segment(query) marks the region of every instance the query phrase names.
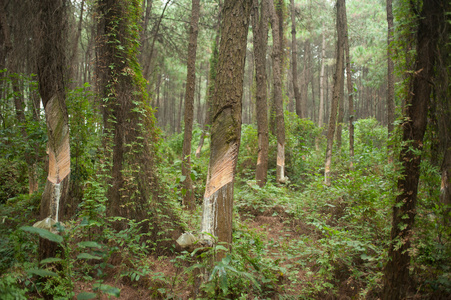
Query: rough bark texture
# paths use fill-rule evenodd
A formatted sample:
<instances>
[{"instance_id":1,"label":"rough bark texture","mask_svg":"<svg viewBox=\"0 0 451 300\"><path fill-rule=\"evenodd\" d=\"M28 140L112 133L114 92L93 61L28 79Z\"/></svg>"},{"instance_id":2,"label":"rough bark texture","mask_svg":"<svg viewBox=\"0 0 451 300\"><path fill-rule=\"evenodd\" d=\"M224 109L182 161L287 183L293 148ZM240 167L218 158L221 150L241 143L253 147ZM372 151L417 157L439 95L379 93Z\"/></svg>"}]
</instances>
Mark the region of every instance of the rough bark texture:
<instances>
[{"instance_id":1,"label":"rough bark texture","mask_svg":"<svg viewBox=\"0 0 451 300\"><path fill-rule=\"evenodd\" d=\"M334 75L333 96L330 111L330 115L327 136L326 158L325 163L325 184L330 185L331 181L331 174L332 151L334 135L335 130L339 100L341 92L340 90L344 75L343 65L344 59L344 24L345 0L337 0L336 6L337 12L336 22L337 28L337 37L336 66L336 70Z\"/></svg>"},{"instance_id":2,"label":"rough bark texture","mask_svg":"<svg viewBox=\"0 0 451 300\"><path fill-rule=\"evenodd\" d=\"M277 156L276 179L277 182L285 182L285 129L283 109L282 83L281 66L281 46L278 17L275 11L273 0L269 0L270 21L272 30L273 44L273 75L275 116L277 144Z\"/></svg>"},{"instance_id":3,"label":"rough bark texture","mask_svg":"<svg viewBox=\"0 0 451 300\"><path fill-rule=\"evenodd\" d=\"M190 28L188 52L187 71L187 78L185 96L185 104L184 121L185 125L184 132L183 148L182 169L182 175L186 177L183 183L185 191L183 199L183 204L190 210L194 210L195 206L195 201L192 181L191 176L191 167L190 163L191 159L191 146L192 134L194 105L195 79L195 68L197 44L198 28L200 5L200 0L192 0L191 21Z\"/></svg>"},{"instance_id":4,"label":"rough bark texture","mask_svg":"<svg viewBox=\"0 0 451 300\"><path fill-rule=\"evenodd\" d=\"M178 218L167 204L159 197L160 189L155 172L154 146L157 138L153 111L145 105L147 97L144 80L141 73L141 69L136 59L138 48L138 29L136 25L141 15L137 1L133 2L122 0L103 0L98 3L99 22L98 26L97 65L97 73L99 92L101 98L105 135L105 150L104 155L108 174L112 176L108 184L107 198L109 202L107 212L109 216L119 216L140 221L149 218L153 224L147 229L143 223L143 230L151 230L152 238L156 239L165 229L176 228ZM118 229L126 226L126 222L122 222L116 225Z\"/></svg>"},{"instance_id":5,"label":"rough bark texture","mask_svg":"<svg viewBox=\"0 0 451 300\"><path fill-rule=\"evenodd\" d=\"M299 88L299 84L297 74L297 49L296 34L296 30L295 9L294 0L290 0L291 8L291 18L292 28L291 32L292 38L292 60L291 58L292 66L292 76L294 96L296 105L296 112L299 117L301 116L301 97Z\"/></svg>"},{"instance_id":6,"label":"rough bark texture","mask_svg":"<svg viewBox=\"0 0 451 300\"><path fill-rule=\"evenodd\" d=\"M41 201L40 214L42 219L50 217L56 221L64 220L62 213L67 200L70 169L70 157L69 134L68 118L65 100L65 78L64 73L65 65L66 16L67 2L63 0L43 0L38 3L39 26L37 68L38 72L39 90L45 111L48 139L49 170L47 180ZM40 258L51 257L55 255L57 249L56 244L43 239L40 244Z\"/></svg>"},{"instance_id":7,"label":"rough bark texture","mask_svg":"<svg viewBox=\"0 0 451 300\"><path fill-rule=\"evenodd\" d=\"M419 25L417 34L416 59L414 72L411 81L411 89L407 96L406 117L402 125L403 135L403 143L399 159L403 166L402 176L398 180L398 188L400 192L393 207L393 214L391 236L392 241L389 250L387 264L384 271L384 284L382 299L404 299L409 286L409 268L410 258L409 251L416 210L417 191L420 172L421 152L423 145L423 139L427 124L427 114L431 93L431 84L434 71L435 53L438 37L437 31L443 13L442 8L446 5L444 0L423 1L423 7L418 19Z\"/></svg>"},{"instance_id":8,"label":"rough bark texture","mask_svg":"<svg viewBox=\"0 0 451 300\"><path fill-rule=\"evenodd\" d=\"M268 37L268 0L261 0L259 9L259 0L254 0L253 8L252 25L254 32L253 40L254 46L255 71L256 81L256 106L257 120L258 142L258 153L256 169L256 182L261 187L265 185L267 180L268 160L269 137L267 104L266 71L266 57Z\"/></svg>"},{"instance_id":9,"label":"rough bark texture","mask_svg":"<svg viewBox=\"0 0 451 300\"><path fill-rule=\"evenodd\" d=\"M204 197L201 230L218 238L218 242L224 242L230 245L232 241L233 184L240 143L241 129L241 115L243 88L243 82L247 36L252 0L231 0L224 3L223 14L223 20L221 28L221 38L215 87L212 104L211 153L205 193Z\"/></svg>"}]
</instances>

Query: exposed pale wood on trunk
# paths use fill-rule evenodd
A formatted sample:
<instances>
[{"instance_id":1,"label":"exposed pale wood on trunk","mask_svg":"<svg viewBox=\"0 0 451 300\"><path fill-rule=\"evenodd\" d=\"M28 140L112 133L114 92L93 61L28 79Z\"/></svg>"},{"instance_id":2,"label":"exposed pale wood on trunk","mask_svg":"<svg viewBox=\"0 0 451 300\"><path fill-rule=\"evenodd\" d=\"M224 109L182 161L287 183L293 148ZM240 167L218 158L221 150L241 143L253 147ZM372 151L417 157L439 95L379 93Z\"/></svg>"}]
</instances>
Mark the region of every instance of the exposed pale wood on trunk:
<instances>
[{"instance_id":1,"label":"exposed pale wood on trunk","mask_svg":"<svg viewBox=\"0 0 451 300\"><path fill-rule=\"evenodd\" d=\"M221 42L219 52L215 89L212 102L212 108L211 147L209 169L207 177L206 189L203 202L203 210L201 228L201 232L205 232L217 237L219 242L224 242L230 245L232 241L233 184L240 143L241 129L243 82L247 37L251 4L251 0L231 0L224 3L223 14L223 20L221 28ZM216 257L220 260L223 256L223 252ZM210 239L208 235L204 238Z\"/></svg>"}]
</instances>

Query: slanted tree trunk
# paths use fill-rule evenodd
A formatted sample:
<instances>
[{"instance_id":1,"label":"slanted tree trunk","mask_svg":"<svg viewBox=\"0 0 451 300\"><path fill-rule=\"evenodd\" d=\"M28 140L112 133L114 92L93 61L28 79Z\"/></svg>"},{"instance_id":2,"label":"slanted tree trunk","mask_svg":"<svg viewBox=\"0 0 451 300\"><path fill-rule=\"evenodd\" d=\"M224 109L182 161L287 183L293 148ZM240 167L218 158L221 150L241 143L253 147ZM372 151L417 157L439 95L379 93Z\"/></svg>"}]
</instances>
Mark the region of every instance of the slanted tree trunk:
<instances>
[{"instance_id":1,"label":"slanted tree trunk","mask_svg":"<svg viewBox=\"0 0 451 300\"><path fill-rule=\"evenodd\" d=\"M272 30L273 42L273 72L274 94L275 117L277 144L277 156L276 179L277 182L285 182L285 129L283 109L282 84L281 65L281 49L280 47L281 43L280 38L278 17L275 11L273 0L269 0L270 21Z\"/></svg>"},{"instance_id":2,"label":"slanted tree trunk","mask_svg":"<svg viewBox=\"0 0 451 300\"><path fill-rule=\"evenodd\" d=\"M337 0L336 4L337 10L336 24L337 28L337 40L336 63L336 70L334 75L333 96L330 111L329 123L328 127L325 166L325 185L331 185L331 172L332 152L334 135L336 123L339 100L341 93L341 83L343 82L344 72L343 68L344 56L344 22L345 4L345 0Z\"/></svg>"},{"instance_id":3,"label":"slanted tree trunk","mask_svg":"<svg viewBox=\"0 0 451 300\"><path fill-rule=\"evenodd\" d=\"M191 146L193 122L195 82L196 80L195 71L195 67L197 46L198 26L200 6L200 0L192 0L191 20L190 29L188 50L187 73L187 78L185 96L185 104L184 121L185 125L184 132L183 148L182 169L182 174L185 178L183 182L184 189L185 191L183 199L183 204L190 210L194 210L195 206L195 201L192 181L191 176L191 167L190 163L191 159Z\"/></svg>"},{"instance_id":4,"label":"slanted tree trunk","mask_svg":"<svg viewBox=\"0 0 451 300\"><path fill-rule=\"evenodd\" d=\"M217 74L212 102L211 152L205 194L204 194L201 232L206 232L218 238L218 242L224 242L230 245L232 241L233 184L240 143L241 129L241 115L243 88L243 82L247 37L252 0L229 0L224 3L223 12L223 20L221 28L221 40L217 68ZM217 260L221 258L223 254L218 254ZM205 239L211 240L206 234Z\"/></svg>"},{"instance_id":5,"label":"slanted tree trunk","mask_svg":"<svg viewBox=\"0 0 451 300\"><path fill-rule=\"evenodd\" d=\"M292 32L291 30L292 38L292 60L291 58L292 66L292 78L294 95L296 106L296 111L298 116L301 117L302 113L301 112L302 109L301 104L301 97L299 88L299 84L297 74L297 49L296 34L296 30L295 9L294 0L290 0L291 8L291 14Z\"/></svg>"},{"instance_id":6,"label":"slanted tree trunk","mask_svg":"<svg viewBox=\"0 0 451 300\"><path fill-rule=\"evenodd\" d=\"M388 254L388 261L384 271L384 283L382 299L404 299L409 285L409 271L410 257L409 252L416 211L417 192L420 173L421 151L423 147L423 139L427 124L428 108L430 102L432 78L434 74L435 55L438 39L438 29L443 18L444 11L441 10L448 4L446 0L423 1L422 9L418 17L418 24L415 68L411 80L411 91L407 94L406 117L402 125L403 137L403 143L400 154L399 160L403 167L403 171L398 181L398 189L400 193L396 198L393 208L393 214L391 236L391 241Z\"/></svg>"},{"instance_id":7,"label":"slanted tree trunk","mask_svg":"<svg viewBox=\"0 0 451 300\"><path fill-rule=\"evenodd\" d=\"M70 151L68 117L65 99L65 69L66 65L65 52L67 21L67 0L43 0L38 2L38 11L40 31L38 38L38 46L37 69L39 84L39 90L45 112L48 137L48 150L49 160L47 180L41 201L40 216L43 220L49 217L57 222L65 219L62 213L67 202L70 168ZM40 239L40 246L39 253L40 258L53 257L56 253L56 244L44 239Z\"/></svg>"},{"instance_id":8,"label":"slanted tree trunk","mask_svg":"<svg viewBox=\"0 0 451 300\"><path fill-rule=\"evenodd\" d=\"M267 105L266 70L266 57L268 38L268 0L253 0L253 6L252 25L254 32L253 38L254 48L255 71L256 81L256 104L258 141L258 153L256 169L256 182L261 187L265 185L267 180L268 160L269 137Z\"/></svg>"},{"instance_id":9,"label":"slanted tree trunk","mask_svg":"<svg viewBox=\"0 0 451 300\"><path fill-rule=\"evenodd\" d=\"M388 137L390 138L394 129L394 113L395 109L394 90L394 63L392 59L392 48L391 43L393 39L394 31L394 21L392 9L392 0L386 0L387 21L388 25L387 42L387 113L388 133ZM390 162L394 159L391 153L388 153L389 161ZM389 144L389 152L391 152L391 147Z\"/></svg>"}]
</instances>

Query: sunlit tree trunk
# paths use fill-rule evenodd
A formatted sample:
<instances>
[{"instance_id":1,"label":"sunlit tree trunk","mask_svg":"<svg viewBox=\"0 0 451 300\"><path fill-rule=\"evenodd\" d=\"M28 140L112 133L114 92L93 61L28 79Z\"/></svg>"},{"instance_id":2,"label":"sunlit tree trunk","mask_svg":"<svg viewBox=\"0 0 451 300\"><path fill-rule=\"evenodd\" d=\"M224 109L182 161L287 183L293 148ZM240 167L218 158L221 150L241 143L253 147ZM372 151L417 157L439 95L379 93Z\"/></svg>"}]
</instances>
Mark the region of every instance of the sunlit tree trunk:
<instances>
[{"instance_id":1,"label":"sunlit tree trunk","mask_svg":"<svg viewBox=\"0 0 451 300\"><path fill-rule=\"evenodd\" d=\"M341 83L343 82L344 72L343 68L344 64L344 41L345 43L344 28L345 0L337 0L336 6L337 10L336 24L337 28L337 40L336 63L336 70L334 75L333 96L330 111L329 122L327 136L326 158L325 163L325 184L330 186L331 180L331 172L332 152L334 135L336 124L339 101L341 94Z\"/></svg>"},{"instance_id":2,"label":"sunlit tree trunk","mask_svg":"<svg viewBox=\"0 0 451 300\"><path fill-rule=\"evenodd\" d=\"M280 37L278 16L275 11L273 0L269 0L270 21L272 30L273 44L273 76L274 92L275 119L277 143L277 156L276 179L277 182L285 182L285 129L283 107L282 85L281 64L281 55L282 53Z\"/></svg>"},{"instance_id":3,"label":"sunlit tree trunk","mask_svg":"<svg viewBox=\"0 0 451 300\"><path fill-rule=\"evenodd\" d=\"M427 124L428 108L430 103L432 78L434 74L435 54L438 38L438 29L444 13L441 9L447 5L445 0L423 1L423 6L418 19L418 25L415 68L411 80L411 91L407 94L406 117L402 125L403 137L403 143L400 154L399 160L403 167L403 171L398 181L398 189L400 193L396 198L393 208L393 214L391 236L391 241L388 254L388 261L384 271L384 283L382 299L405 299L409 281L409 273L410 257L409 252L416 211L417 192L420 173L421 151L423 147L423 139Z\"/></svg>"},{"instance_id":4,"label":"sunlit tree trunk","mask_svg":"<svg viewBox=\"0 0 451 300\"><path fill-rule=\"evenodd\" d=\"M392 8L392 0L386 0L387 21L388 25L387 42L387 114L388 132L389 138L394 130L394 112L395 108L394 89L394 63L392 59L392 48L391 43L393 39L394 29L394 22ZM390 152L388 155L390 163L394 159ZM389 146L389 150L391 153L391 146Z\"/></svg>"},{"instance_id":5,"label":"sunlit tree trunk","mask_svg":"<svg viewBox=\"0 0 451 300\"><path fill-rule=\"evenodd\" d=\"M211 152L205 192L203 202L203 210L201 228L201 232L205 232L217 237L218 242L224 242L230 245L232 241L233 184L240 143L241 129L241 115L243 88L243 82L247 37L252 0L229 0L224 2L223 13L223 21L221 27L221 37L214 93L212 103ZM223 257L219 253L217 259ZM209 235L204 238L210 239Z\"/></svg>"},{"instance_id":6,"label":"sunlit tree trunk","mask_svg":"<svg viewBox=\"0 0 451 300\"><path fill-rule=\"evenodd\" d=\"M256 170L256 182L261 187L265 185L267 180L268 160L269 137L267 103L266 72L266 57L268 37L268 0L254 0L252 20L252 25L254 32L253 38L254 48L255 69L256 83L256 104L258 141L258 152Z\"/></svg>"},{"instance_id":7,"label":"sunlit tree trunk","mask_svg":"<svg viewBox=\"0 0 451 300\"><path fill-rule=\"evenodd\" d=\"M185 95L185 104L184 121L185 125L184 132L183 148L182 169L182 174L185 178L183 184L185 193L183 199L183 204L190 210L194 210L195 206L195 201L191 175L191 167L190 163L191 159L191 146L193 122L195 82L195 68L197 45L198 27L200 4L200 0L192 0L191 20L188 51L187 74L186 90Z\"/></svg>"}]
</instances>

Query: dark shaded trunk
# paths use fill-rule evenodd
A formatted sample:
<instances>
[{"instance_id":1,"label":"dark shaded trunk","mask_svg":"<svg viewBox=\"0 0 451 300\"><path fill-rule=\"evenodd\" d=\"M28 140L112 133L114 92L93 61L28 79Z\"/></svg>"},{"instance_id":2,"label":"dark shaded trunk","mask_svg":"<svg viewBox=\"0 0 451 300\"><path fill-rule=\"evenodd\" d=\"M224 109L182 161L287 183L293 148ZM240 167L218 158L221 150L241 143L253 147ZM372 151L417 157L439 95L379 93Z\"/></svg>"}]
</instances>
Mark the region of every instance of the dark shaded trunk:
<instances>
[{"instance_id":1,"label":"dark shaded trunk","mask_svg":"<svg viewBox=\"0 0 451 300\"><path fill-rule=\"evenodd\" d=\"M400 193L396 198L396 202L393 208L393 214L391 236L391 243L388 254L388 261L384 271L384 284L382 299L404 299L409 286L409 271L410 257L409 252L416 211L417 190L420 173L421 151L423 147L423 139L427 124L427 115L431 92L431 83L434 72L435 54L438 38L437 28L439 28L444 14L443 7L447 6L446 1L442 0L423 1L423 7L418 19L419 25L417 34L416 59L414 72L411 79L411 91L407 94L406 117L402 125L403 137L403 144L400 155L399 160L403 167L403 171L398 181L398 189Z\"/></svg>"}]
</instances>

